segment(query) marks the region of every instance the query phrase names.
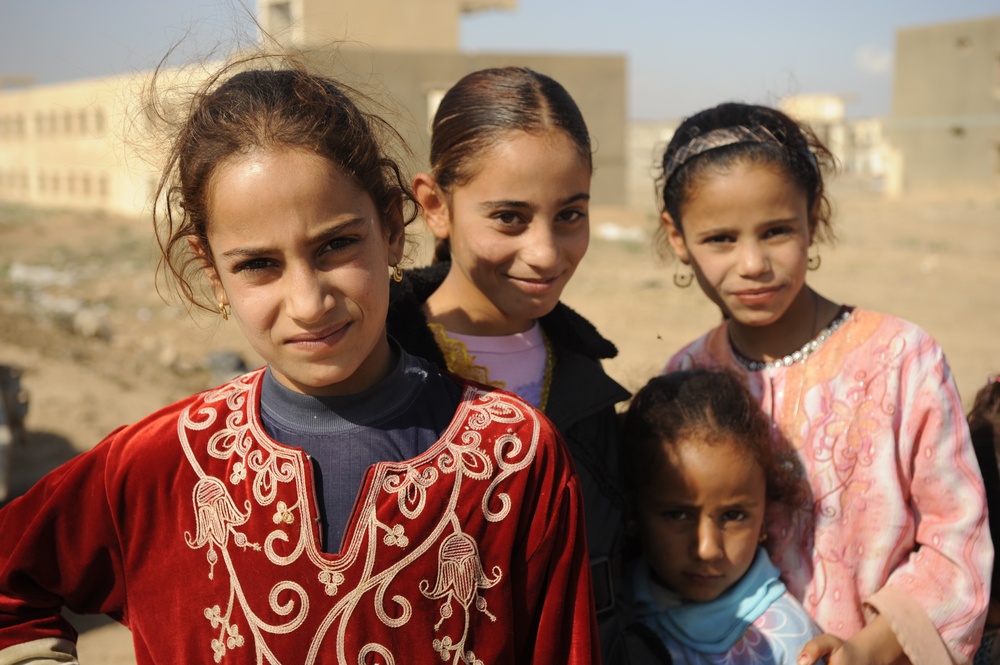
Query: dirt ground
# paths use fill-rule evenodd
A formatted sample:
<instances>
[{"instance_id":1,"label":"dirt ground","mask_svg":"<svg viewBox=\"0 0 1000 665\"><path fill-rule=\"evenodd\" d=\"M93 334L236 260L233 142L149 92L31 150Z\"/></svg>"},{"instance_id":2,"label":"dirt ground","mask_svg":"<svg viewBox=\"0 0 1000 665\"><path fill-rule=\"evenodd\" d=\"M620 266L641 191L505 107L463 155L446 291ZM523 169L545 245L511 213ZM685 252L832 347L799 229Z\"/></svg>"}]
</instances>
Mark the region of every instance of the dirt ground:
<instances>
[{"instance_id":1,"label":"dirt ground","mask_svg":"<svg viewBox=\"0 0 1000 665\"><path fill-rule=\"evenodd\" d=\"M206 364L210 353L229 350L240 353L252 367L258 362L231 321L223 324L217 316L189 315L183 307L163 303L153 286L154 250L148 220L0 207L0 363L23 367L22 383L30 395L27 444L12 451L11 496L18 496L49 469L93 445L117 425L134 421L159 407L212 384L215 377ZM853 183L834 184L836 247L822 247L822 267L808 278L821 293L835 300L893 313L919 323L938 339L947 353L966 406L991 372L1000 372L1000 200L909 200L891 203ZM655 228L651 217L628 209L599 208L592 211L593 243L564 297L619 346L620 356L605 365L609 373L633 391L658 371L670 354L717 322L719 314L694 286L681 291L672 284L673 265L657 259L649 241L602 240L610 230ZM133 662L127 630L102 618L73 618L80 630L81 662L123 665ZM415 255L425 255L426 241Z\"/></svg>"}]
</instances>

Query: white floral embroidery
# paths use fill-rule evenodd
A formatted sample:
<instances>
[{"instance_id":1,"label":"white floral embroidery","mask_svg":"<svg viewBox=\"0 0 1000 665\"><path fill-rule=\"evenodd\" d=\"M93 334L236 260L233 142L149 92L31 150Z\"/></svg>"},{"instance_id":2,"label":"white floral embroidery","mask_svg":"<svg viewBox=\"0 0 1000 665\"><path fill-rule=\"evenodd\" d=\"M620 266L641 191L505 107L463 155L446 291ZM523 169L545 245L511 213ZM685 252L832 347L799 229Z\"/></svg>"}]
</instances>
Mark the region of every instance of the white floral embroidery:
<instances>
[{"instance_id":1,"label":"white floral embroidery","mask_svg":"<svg viewBox=\"0 0 1000 665\"><path fill-rule=\"evenodd\" d=\"M366 662L373 653L392 664L400 658L384 645L369 641L358 653L348 654L345 645L354 618L374 615L388 628L404 627L413 617L412 601L400 592L408 587L404 572L414 563L435 555L438 562L436 580L412 580L415 595L440 602L436 630L445 632L429 645L446 662L485 665L467 645L473 612L495 621L484 594L505 577L499 565L493 565L486 574L477 540L464 531L455 510L464 482L489 481L481 506L483 518L495 523L509 516L513 500L502 489L505 479L532 464L541 428L521 403L507 396L468 388L461 412L438 444L422 457L403 463L379 463L371 490L358 507L352 533L341 556L329 559L317 551L315 526L306 515L296 520L296 511L315 502L304 482L306 462L299 452L273 444L261 428L256 409L260 372L248 374L205 396L203 405L180 418L178 432L186 457L199 478L193 489L195 533L185 532L185 542L193 549L208 548L209 578L220 560L228 573L228 603L205 609L205 616L217 632L210 642L214 659L220 663L227 652L251 642L258 662L281 663L267 636L289 634L309 620L312 632L305 663L312 665L331 656L327 635L334 633L337 663ZM314 605L319 614L311 618L310 589L288 579L271 586L265 610L244 588L242 578L271 566L300 565L305 556L316 566L314 594L331 599L333 604ZM446 503L435 502L433 521L421 527L416 543L406 523L424 515L429 490L447 477ZM399 511L391 525L381 522L375 511L378 495L394 495ZM203 456L229 462L224 475L233 489L205 471L199 459ZM245 557L235 562L227 545L231 542L249 552L259 552L266 560L248 569ZM483 431L507 423L507 433L484 441ZM250 541L241 529L262 536L264 546ZM192 445L193 435L211 429L196 447ZM283 617L281 622L264 620L266 616ZM389 547L398 554L378 554ZM224 426L215 425L220 415L225 418ZM366 603L370 612L355 612ZM257 516L254 511L273 506Z\"/></svg>"}]
</instances>

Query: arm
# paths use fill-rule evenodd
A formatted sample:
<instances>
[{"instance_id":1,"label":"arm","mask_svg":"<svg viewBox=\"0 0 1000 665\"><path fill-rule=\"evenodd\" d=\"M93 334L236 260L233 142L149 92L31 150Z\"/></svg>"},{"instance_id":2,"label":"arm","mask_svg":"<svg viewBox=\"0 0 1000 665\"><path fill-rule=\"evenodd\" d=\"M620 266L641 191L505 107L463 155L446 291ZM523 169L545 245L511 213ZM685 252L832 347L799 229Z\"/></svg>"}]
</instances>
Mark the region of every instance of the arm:
<instances>
[{"instance_id":1,"label":"arm","mask_svg":"<svg viewBox=\"0 0 1000 665\"><path fill-rule=\"evenodd\" d=\"M534 487L535 498L525 497L524 504L529 512L522 516L530 520L525 563L515 583L515 628L517 635L532 636L518 647L518 662L588 664L600 662L599 648L590 576L589 556L586 545L580 488L564 445L559 441L541 445L537 463L544 475ZM549 436L558 437L552 430Z\"/></svg>"},{"instance_id":2,"label":"arm","mask_svg":"<svg viewBox=\"0 0 1000 665\"><path fill-rule=\"evenodd\" d=\"M76 630L60 615L63 605L79 613L107 613L120 620L124 603L124 589L121 583L121 557L110 509L106 499L104 478L109 446L107 441L47 475L26 494L0 510L0 663L37 662L75 662Z\"/></svg>"},{"instance_id":3,"label":"arm","mask_svg":"<svg viewBox=\"0 0 1000 665\"><path fill-rule=\"evenodd\" d=\"M958 394L940 348L926 335L904 358L900 374L897 446L899 450L901 475L909 478L910 506L913 512L917 547L889 576L885 585L866 601L866 612L884 621L913 663L969 662L979 642L985 616L993 554L986 518L985 495Z\"/></svg>"}]
</instances>

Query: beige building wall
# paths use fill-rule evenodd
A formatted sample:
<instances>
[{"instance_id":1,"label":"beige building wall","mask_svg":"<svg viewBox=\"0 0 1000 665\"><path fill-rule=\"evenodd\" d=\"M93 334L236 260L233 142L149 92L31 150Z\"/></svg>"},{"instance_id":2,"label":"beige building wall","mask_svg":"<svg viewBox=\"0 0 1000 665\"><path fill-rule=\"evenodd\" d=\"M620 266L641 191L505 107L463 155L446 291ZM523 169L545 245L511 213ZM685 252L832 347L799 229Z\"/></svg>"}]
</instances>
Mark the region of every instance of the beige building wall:
<instances>
[{"instance_id":1,"label":"beige building wall","mask_svg":"<svg viewBox=\"0 0 1000 665\"><path fill-rule=\"evenodd\" d=\"M57 85L0 89L0 202L137 214L148 211L160 171L163 154L140 94L151 73L138 73L132 76L89 80ZM361 89L383 104L374 111L386 117L407 141L411 152L403 161L409 174L426 167L432 114L445 91L464 75L481 68L512 65L527 66L552 77L564 85L581 108L593 140L594 158L593 202L616 206L625 203L626 60L624 56L474 53L432 48L413 50L342 44L338 47L304 45L308 56L318 68ZM206 71L204 67L190 66L160 73L160 88L181 105ZM515 6L516 0L427 0L427 7L450 7L456 23L448 28L456 41L458 11ZM398 0L355 1L350 6L367 7L373 14L351 14L373 22L379 12L425 4ZM304 13L332 3L315 0L294 0ZM386 24L406 24L408 17L399 16ZM267 16L269 0L261 2L262 16ZM412 24L406 32L420 33Z\"/></svg>"},{"instance_id":2,"label":"beige building wall","mask_svg":"<svg viewBox=\"0 0 1000 665\"><path fill-rule=\"evenodd\" d=\"M525 66L547 75L560 82L574 98L583 113L592 139L594 172L591 197L596 204L621 205L625 203L626 61L624 56L475 53L403 53L342 49L337 52L312 53L321 68L386 101L391 108L388 114L413 151L410 171L426 169L429 152L431 122L441 96L464 75L483 68L506 66Z\"/></svg>"},{"instance_id":3,"label":"beige building wall","mask_svg":"<svg viewBox=\"0 0 1000 665\"><path fill-rule=\"evenodd\" d=\"M437 51L454 52L459 50L460 21L463 14L490 9L515 9L518 0L258 0L258 16L262 29L285 46L313 46L335 40L358 43L377 51Z\"/></svg>"},{"instance_id":4,"label":"beige building wall","mask_svg":"<svg viewBox=\"0 0 1000 665\"><path fill-rule=\"evenodd\" d=\"M137 113L138 95L146 76L138 75L0 91L0 201L80 210L98 209L131 214L143 209L149 199L150 183L155 177L155 168L139 157L148 153L148 145L144 145L145 128L135 122L144 115Z\"/></svg>"},{"instance_id":5,"label":"beige building wall","mask_svg":"<svg viewBox=\"0 0 1000 665\"><path fill-rule=\"evenodd\" d=\"M928 26L898 31L896 39L896 58L892 110L887 126L888 140L898 152L901 172L895 176L901 193L1000 194L1000 15L971 21Z\"/></svg>"}]
</instances>

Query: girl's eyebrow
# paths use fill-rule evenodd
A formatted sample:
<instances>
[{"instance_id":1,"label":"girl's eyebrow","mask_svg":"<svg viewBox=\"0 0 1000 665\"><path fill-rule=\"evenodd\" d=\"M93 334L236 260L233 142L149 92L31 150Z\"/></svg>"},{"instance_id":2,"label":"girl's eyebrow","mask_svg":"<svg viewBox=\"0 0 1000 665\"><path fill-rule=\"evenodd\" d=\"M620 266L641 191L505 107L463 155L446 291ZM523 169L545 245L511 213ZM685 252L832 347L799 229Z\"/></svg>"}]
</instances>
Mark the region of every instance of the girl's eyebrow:
<instances>
[{"instance_id":1,"label":"girl's eyebrow","mask_svg":"<svg viewBox=\"0 0 1000 665\"><path fill-rule=\"evenodd\" d=\"M352 231L357 227L364 224L369 220L365 217L358 217L336 222L322 230L309 240L313 243L326 241ZM273 254L277 250L269 247L236 247L221 254L220 258L235 259L257 258Z\"/></svg>"},{"instance_id":2,"label":"girl's eyebrow","mask_svg":"<svg viewBox=\"0 0 1000 665\"><path fill-rule=\"evenodd\" d=\"M507 208L533 208L531 204L525 201L508 200L483 201L479 207L483 210L488 212L493 210ZM580 201L590 201L590 194L585 192L579 192L556 204L561 207Z\"/></svg>"}]
</instances>

